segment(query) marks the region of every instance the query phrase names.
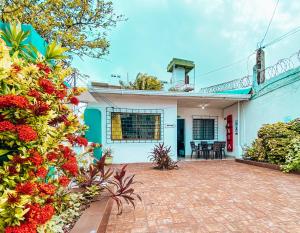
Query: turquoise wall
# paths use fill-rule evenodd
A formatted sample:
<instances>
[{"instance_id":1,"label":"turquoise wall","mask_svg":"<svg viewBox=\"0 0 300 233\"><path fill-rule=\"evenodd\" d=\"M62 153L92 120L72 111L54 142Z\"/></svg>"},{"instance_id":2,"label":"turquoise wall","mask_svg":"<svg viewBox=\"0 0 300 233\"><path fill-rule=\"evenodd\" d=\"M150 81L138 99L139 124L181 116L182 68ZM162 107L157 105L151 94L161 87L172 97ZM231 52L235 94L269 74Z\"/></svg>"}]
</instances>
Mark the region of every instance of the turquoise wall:
<instances>
[{"instance_id":1,"label":"turquoise wall","mask_svg":"<svg viewBox=\"0 0 300 233\"><path fill-rule=\"evenodd\" d=\"M29 44L29 43L36 47L41 54L44 55L45 55L47 45L46 41L42 38L32 26L28 24L22 24L21 27L23 31L30 31L30 33L27 39L27 40L24 41L24 44ZM0 29L2 30L6 30L8 27L9 29L9 24L7 23L0 22Z\"/></svg>"}]
</instances>

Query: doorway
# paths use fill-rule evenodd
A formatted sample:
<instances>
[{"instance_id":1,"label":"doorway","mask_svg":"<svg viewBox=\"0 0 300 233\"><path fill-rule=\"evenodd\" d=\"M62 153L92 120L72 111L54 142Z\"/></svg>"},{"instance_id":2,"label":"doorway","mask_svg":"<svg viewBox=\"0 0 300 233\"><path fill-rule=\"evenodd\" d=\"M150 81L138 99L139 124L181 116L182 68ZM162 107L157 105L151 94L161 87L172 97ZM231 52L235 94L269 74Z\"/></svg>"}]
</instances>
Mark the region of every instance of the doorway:
<instances>
[{"instance_id":1,"label":"doorway","mask_svg":"<svg viewBox=\"0 0 300 233\"><path fill-rule=\"evenodd\" d=\"M185 134L184 136L185 128L185 120L183 119L177 119L177 156L180 157L185 157Z\"/></svg>"}]
</instances>

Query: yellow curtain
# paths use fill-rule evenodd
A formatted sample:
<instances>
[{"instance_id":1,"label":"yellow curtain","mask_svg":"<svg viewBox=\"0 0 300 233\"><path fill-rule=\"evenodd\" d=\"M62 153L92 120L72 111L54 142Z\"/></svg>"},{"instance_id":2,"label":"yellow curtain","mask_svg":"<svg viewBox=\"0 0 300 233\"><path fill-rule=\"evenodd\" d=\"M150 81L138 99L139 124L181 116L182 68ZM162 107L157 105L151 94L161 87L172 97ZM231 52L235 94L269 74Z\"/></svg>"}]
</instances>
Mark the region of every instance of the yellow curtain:
<instances>
[{"instance_id":1,"label":"yellow curtain","mask_svg":"<svg viewBox=\"0 0 300 233\"><path fill-rule=\"evenodd\" d=\"M117 114L113 114L112 119L112 130L111 134L112 132L111 138L112 136L112 140L121 140L122 138L122 131L121 114L119 113L115 113Z\"/></svg>"},{"instance_id":2,"label":"yellow curtain","mask_svg":"<svg viewBox=\"0 0 300 233\"><path fill-rule=\"evenodd\" d=\"M155 124L154 139L156 140L160 140L160 117L161 116L157 115L155 117Z\"/></svg>"}]
</instances>

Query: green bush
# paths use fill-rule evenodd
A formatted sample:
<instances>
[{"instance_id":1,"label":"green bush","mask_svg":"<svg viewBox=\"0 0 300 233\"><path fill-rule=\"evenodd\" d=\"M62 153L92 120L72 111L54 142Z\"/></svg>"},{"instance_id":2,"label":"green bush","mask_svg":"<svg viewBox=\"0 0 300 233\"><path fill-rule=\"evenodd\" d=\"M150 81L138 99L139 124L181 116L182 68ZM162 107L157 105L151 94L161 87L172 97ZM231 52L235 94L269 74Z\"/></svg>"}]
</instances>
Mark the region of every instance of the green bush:
<instances>
[{"instance_id":1,"label":"green bush","mask_svg":"<svg viewBox=\"0 0 300 233\"><path fill-rule=\"evenodd\" d=\"M291 143L290 150L286 158L286 162L285 164L281 166L283 170L283 171L287 172L294 171L300 171L300 135L293 139L292 139Z\"/></svg>"},{"instance_id":2,"label":"green bush","mask_svg":"<svg viewBox=\"0 0 300 233\"><path fill-rule=\"evenodd\" d=\"M300 169L300 118L299 118L287 123L279 122L271 124L267 124L261 127L258 132L258 138L253 142L251 146L246 149L245 159L248 159L282 165L282 169L286 172L288 172Z\"/></svg>"}]
</instances>

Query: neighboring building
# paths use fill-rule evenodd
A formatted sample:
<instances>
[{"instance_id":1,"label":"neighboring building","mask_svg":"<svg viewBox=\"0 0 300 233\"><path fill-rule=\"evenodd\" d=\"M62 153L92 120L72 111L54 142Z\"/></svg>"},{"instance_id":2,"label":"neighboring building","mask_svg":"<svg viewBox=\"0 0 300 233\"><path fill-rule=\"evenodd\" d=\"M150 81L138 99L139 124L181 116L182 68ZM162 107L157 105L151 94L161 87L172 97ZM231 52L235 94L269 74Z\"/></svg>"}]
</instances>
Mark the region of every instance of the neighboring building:
<instances>
[{"instance_id":1,"label":"neighboring building","mask_svg":"<svg viewBox=\"0 0 300 233\"><path fill-rule=\"evenodd\" d=\"M82 97L83 101L89 102L85 112L86 122L90 127L87 136L90 141L102 142L103 146L112 148L114 155L114 163L149 162L148 156L155 144L164 143L172 148L171 154L175 161L178 155L191 155L190 141L198 143L202 141L227 141L226 154L231 156L240 157L243 152L243 147L250 144L255 138L258 130L263 124L290 120L300 116L300 67L285 72L258 85L256 80L259 75L254 73L253 85L250 77L202 89L199 93L195 92L142 91L106 88L99 88L94 85L89 88L89 92ZM188 60L188 68L184 66L183 60L174 58L168 67L172 73L173 81L178 84L178 80L184 84L190 85L187 75L191 68L191 64ZM179 61L181 65L175 65Z\"/></svg>"}]
</instances>

